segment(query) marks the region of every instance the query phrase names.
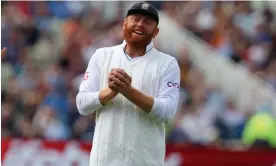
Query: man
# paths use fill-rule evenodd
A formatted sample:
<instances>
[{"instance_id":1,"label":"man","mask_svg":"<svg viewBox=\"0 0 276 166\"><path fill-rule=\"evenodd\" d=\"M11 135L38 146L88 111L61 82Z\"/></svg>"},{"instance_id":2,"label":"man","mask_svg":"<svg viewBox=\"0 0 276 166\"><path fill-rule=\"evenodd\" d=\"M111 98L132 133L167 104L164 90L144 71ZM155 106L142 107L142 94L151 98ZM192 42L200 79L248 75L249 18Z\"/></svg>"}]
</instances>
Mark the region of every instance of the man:
<instances>
[{"instance_id":1,"label":"man","mask_svg":"<svg viewBox=\"0 0 276 166\"><path fill-rule=\"evenodd\" d=\"M131 7L123 24L124 37L125 41L120 45L112 47L98 49L91 58L83 81L80 86L80 90L76 98L79 112L83 115L87 115L96 112L96 124L90 160L90 166L160 166L164 165L165 151L165 123L169 121L174 117L177 107L179 95L180 69L175 58L158 51L153 46L152 39L158 34L159 30L158 28L159 18L157 10L151 5L147 3L137 3Z\"/></svg>"}]
</instances>

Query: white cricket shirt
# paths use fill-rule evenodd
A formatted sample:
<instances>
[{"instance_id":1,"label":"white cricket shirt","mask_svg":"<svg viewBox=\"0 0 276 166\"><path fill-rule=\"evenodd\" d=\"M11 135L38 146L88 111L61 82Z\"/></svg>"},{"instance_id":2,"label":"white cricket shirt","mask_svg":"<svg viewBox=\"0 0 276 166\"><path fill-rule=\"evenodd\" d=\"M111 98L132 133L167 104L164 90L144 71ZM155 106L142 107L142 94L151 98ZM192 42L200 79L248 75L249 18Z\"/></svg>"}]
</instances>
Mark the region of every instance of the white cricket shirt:
<instances>
[{"instance_id":1,"label":"white cricket shirt","mask_svg":"<svg viewBox=\"0 0 276 166\"><path fill-rule=\"evenodd\" d=\"M173 118L177 109L179 96L180 74L180 70L176 59L173 57L158 51L153 46L151 42L147 47L145 55L135 59L130 60L124 52L126 43L125 41L120 45L98 49L91 58L83 81L80 86L78 94L76 98L77 106L80 114L85 115L96 112L96 125L90 159L90 166L160 166L164 165L165 151L165 123ZM154 97L154 102L153 107L150 113L146 113L123 96L119 94L104 106L102 106L99 100L99 90L108 87L107 80L109 74L112 68L123 68L132 78L132 86L144 94Z\"/></svg>"}]
</instances>

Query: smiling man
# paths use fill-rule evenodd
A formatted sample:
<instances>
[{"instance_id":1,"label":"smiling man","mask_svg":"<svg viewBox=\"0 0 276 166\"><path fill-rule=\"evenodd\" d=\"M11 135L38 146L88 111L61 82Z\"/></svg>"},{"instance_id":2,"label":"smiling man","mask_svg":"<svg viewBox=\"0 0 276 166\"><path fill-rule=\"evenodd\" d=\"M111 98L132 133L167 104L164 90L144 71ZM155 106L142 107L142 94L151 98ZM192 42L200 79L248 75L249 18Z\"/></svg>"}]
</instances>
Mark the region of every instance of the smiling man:
<instances>
[{"instance_id":1,"label":"smiling man","mask_svg":"<svg viewBox=\"0 0 276 166\"><path fill-rule=\"evenodd\" d=\"M154 166L160 166L164 165L165 151L165 124L174 117L177 107L179 95L180 70L178 65L176 59L155 49L152 42L153 38L159 33L158 25L159 21L158 11L151 4L145 3L137 3L129 9L123 24L124 40L122 44L117 46L98 49L91 58L83 81L80 86L79 92L76 98L79 112L83 115L87 115L96 112L96 125L90 159L90 166L143 166L147 165Z\"/></svg>"}]
</instances>

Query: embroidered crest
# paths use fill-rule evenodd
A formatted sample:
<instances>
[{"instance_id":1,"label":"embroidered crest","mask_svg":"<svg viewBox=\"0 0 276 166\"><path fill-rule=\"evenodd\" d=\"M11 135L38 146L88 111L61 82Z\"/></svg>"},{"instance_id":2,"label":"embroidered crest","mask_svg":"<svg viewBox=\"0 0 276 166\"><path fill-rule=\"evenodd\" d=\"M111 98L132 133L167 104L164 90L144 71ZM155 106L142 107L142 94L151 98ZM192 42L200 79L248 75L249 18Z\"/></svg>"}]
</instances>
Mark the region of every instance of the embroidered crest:
<instances>
[{"instance_id":1,"label":"embroidered crest","mask_svg":"<svg viewBox=\"0 0 276 166\"><path fill-rule=\"evenodd\" d=\"M142 9L148 10L149 6L149 4L145 3L143 4L142 5Z\"/></svg>"}]
</instances>

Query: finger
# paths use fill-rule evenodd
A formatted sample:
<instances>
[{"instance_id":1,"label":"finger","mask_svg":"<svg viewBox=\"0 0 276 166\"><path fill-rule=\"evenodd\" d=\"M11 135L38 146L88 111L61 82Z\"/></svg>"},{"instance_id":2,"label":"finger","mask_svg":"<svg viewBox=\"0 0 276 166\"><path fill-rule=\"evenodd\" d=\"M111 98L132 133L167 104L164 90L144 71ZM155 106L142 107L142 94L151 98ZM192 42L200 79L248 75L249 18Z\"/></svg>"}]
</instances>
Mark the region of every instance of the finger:
<instances>
[{"instance_id":1,"label":"finger","mask_svg":"<svg viewBox=\"0 0 276 166\"><path fill-rule=\"evenodd\" d=\"M119 73L116 73L115 76L115 78L117 78L122 82L123 82L128 86L129 86L131 82L130 81L130 80L126 78L126 77Z\"/></svg>"},{"instance_id":2,"label":"finger","mask_svg":"<svg viewBox=\"0 0 276 166\"><path fill-rule=\"evenodd\" d=\"M108 83L109 88L114 91L117 92L118 92L119 88L120 87L116 84L114 84L116 83L112 81Z\"/></svg>"},{"instance_id":3,"label":"finger","mask_svg":"<svg viewBox=\"0 0 276 166\"><path fill-rule=\"evenodd\" d=\"M114 86L114 84L115 84L113 80L109 80L108 82L108 86Z\"/></svg>"},{"instance_id":4,"label":"finger","mask_svg":"<svg viewBox=\"0 0 276 166\"><path fill-rule=\"evenodd\" d=\"M129 79L130 77L123 69L119 69L119 70L116 71L125 77L125 78Z\"/></svg>"},{"instance_id":5,"label":"finger","mask_svg":"<svg viewBox=\"0 0 276 166\"><path fill-rule=\"evenodd\" d=\"M116 85L120 87L125 87L123 88L127 87L127 84L121 81L117 78L113 77L111 77L110 81L115 83Z\"/></svg>"},{"instance_id":6,"label":"finger","mask_svg":"<svg viewBox=\"0 0 276 166\"><path fill-rule=\"evenodd\" d=\"M118 68L112 68L110 72L111 73L113 73L122 69Z\"/></svg>"},{"instance_id":7,"label":"finger","mask_svg":"<svg viewBox=\"0 0 276 166\"><path fill-rule=\"evenodd\" d=\"M110 73L108 74L110 75L114 75L115 70L112 69Z\"/></svg>"},{"instance_id":8,"label":"finger","mask_svg":"<svg viewBox=\"0 0 276 166\"><path fill-rule=\"evenodd\" d=\"M112 91L117 92L118 92L118 87L115 86L117 85L111 84L108 86Z\"/></svg>"},{"instance_id":9,"label":"finger","mask_svg":"<svg viewBox=\"0 0 276 166\"><path fill-rule=\"evenodd\" d=\"M129 85L131 85L132 78L125 72L124 71L122 72L117 72L127 80L124 80L124 82L125 82ZM120 78L121 78L121 77L120 76ZM122 81L123 81L123 80L122 79Z\"/></svg>"},{"instance_id":10,"label":"finger","mask_svg":"<svg viewBox=\"0 0 276 166\"><path fill-rule=\"evenodd\" d=\"M132 79L123 69L117 68L113 68L110 74L111 75L115 75L115 76L120 78L121 80L125 82L125 80L121 77L118 76L118 73L123 76L126 80L128 80L126 83L130 85L132 80Z\"/></svg>"},{"instance_id":11,"label":"finger","mask_svg":"<svg viewBox=\"0 0 276 166\"><path fill-rule=\"evenodd\" d=\"M117 78L118 70L114 69L115 70L111 71L109 75L112 76L116 76Z\"/></svg>"},{"instance_id":12,"label":"finger","mask_svg":"<svg viewBox=\"0 0 276 166\"><path fill-rule=\"evenodd\" d=\"M118 79L115 75L111 75L108 77L108 81L111 82L112 82L116 79Z\"/></svg>"},{"instance_id":13,"label":"finger","mask_svg":"<svg viewBox=\"0 0 276 166\"><path fill-rule=\"evenodd\" d=\"M116 76L112 75L109 75L108 77L108 81L111 81L113 76L114 77Z\"/></svg>"},{"instance_id":14,"label":"finger","mask_svg":"<svg viewBox=\"0 0 276 166\"><path fill-rule=\"evenodd\" d=\"M115 68L112 68L109 74L110 75L115 75L113 74L117 71L116 70Z\"/></svg>"},{"instance_id":15,"label":"finger","mask_svg":"<svg viewBox=\"0 0 276 166\"><path fill-rule=\"evenodd\" d=\"M118 72L122 74L125 72L123 69L117 68L112 68L111 72L109 73L113 73L113 74Z\"/></svg>"},{"instance_id":16,"label":"finger","mask_svg":"<svg viewBox=\"0 0 276 166\"><path fill-rule=\"evenodd\" d=\"M110 79L110 83L111 82L116 85L120 87L126 87L126 84L121 81L117 78L114 78L114 77Z\"/></svg>"}]
</instances>

